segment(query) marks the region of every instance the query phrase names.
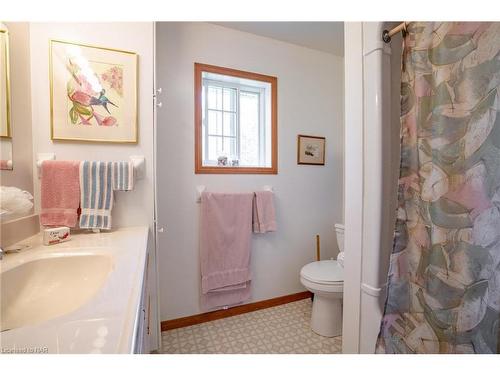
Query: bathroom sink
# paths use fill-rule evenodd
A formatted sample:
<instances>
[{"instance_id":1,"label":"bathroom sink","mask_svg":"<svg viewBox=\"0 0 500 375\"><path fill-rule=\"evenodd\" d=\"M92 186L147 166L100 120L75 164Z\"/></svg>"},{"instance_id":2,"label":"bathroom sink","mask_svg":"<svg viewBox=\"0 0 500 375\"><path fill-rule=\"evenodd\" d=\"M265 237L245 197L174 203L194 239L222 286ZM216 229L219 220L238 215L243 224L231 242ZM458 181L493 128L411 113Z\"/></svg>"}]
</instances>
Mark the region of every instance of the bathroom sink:
<instances>
[{"instance_id":1,"label":"bathroom sink","mask_svg":"<svg viewBox=\"0 0 500 375\"><path fill-rule=\"evenodd\" d=\"M106 280L112 269L112 258L106 255L96 254L72 254L31 260L4 271L0 274L1 308L0 330L5 331L36 324L71 313L85 304L98 292Z\"/></svg>"}]
</instances>

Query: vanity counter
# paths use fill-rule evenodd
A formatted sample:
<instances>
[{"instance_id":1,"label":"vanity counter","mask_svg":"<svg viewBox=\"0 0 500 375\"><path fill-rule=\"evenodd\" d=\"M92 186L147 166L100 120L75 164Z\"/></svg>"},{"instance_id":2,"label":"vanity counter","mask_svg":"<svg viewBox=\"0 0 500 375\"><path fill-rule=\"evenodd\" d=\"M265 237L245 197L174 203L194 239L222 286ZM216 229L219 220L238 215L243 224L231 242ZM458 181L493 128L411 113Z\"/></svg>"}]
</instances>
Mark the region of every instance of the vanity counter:
<instances>
[{"instance_id":1,"label":"vanity counter","mask_svg":"<svg viewBox=\"0 0 500 375\"><path fill-rule=\"evenodd\" d=\"M137 351L139 332L143 316L142 297L147 268L148 227L128 227L109 232L72 234L70 241L50 246L43 246L41 233L21 242L32 246L18 253L5 255L0 264L2 279L2 331L0 335L0 349L2 353L130 353Z\"/></svg>"}]
</instances>

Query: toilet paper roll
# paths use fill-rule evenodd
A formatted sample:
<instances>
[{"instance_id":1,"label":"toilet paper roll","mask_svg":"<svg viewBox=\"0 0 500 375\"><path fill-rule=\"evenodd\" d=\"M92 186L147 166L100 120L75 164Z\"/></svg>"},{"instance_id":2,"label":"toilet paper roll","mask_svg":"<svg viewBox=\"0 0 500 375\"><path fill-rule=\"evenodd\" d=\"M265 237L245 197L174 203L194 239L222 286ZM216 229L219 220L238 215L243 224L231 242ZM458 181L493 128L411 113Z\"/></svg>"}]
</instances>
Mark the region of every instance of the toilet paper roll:
<instances>
[{"instance_id":1,"label":"toilet paper roll","mask_svg":"<svg viewBox=\"0 0 500 375\"><path fill-rule=\"evenodd\" d=\"M337 261L343 268L344 264L344 257L345 253L343 252L339 252L339 253L337 257Z\"/></svg>"}]
</instances>

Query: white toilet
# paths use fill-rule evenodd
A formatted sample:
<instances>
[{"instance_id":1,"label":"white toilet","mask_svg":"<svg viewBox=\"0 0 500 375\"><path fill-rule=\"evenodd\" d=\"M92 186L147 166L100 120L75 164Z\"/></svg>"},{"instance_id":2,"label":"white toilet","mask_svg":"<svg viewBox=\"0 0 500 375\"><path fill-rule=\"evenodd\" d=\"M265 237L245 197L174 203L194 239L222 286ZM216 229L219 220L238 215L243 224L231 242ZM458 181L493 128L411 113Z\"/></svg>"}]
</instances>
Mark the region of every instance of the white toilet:
<instances>
[{"instance_id":1,"label":"white toilet","mask_svg":"<svg viewBox=\"0 0 500 375\"><path fill-rule=\"evenodd\" d=\"M301 269L300 276L301 283L311 292L314 294L314 298L312 310L311 327L314 332L322 336L331 337L342 335L342 307L344 272L343 266L335 260L325 260L310 263L306 265ZM340 251L344 252L344 226L340 224L335 225L338 246Z\"/></svg>"}]
</instances>

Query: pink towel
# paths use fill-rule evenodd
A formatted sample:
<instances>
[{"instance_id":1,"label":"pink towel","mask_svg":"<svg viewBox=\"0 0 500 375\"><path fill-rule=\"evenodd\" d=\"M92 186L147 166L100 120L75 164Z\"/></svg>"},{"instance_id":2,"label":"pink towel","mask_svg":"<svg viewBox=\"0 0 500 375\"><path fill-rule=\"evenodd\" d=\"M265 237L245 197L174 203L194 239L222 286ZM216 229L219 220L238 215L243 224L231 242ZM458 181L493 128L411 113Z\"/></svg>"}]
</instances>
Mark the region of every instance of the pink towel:
<instances>
[{"instance_id":1,"label":"pink towel","mask_svg":"<svg viewBox=\"0 0 500 375\"><path fill-rule=\"evenodd\" d=\"M263 233L276 231L277 229L275 214L274 202L273 198L274 196L273 192L269 191L255 191L255 196L253 204L253 233Z\"/></svg>"},{"instance_id":2,"label":"pink towel","mask_svg":"<svg viewBox=\"0 0 500 375\"><path fill-rule=\"evenodd\" d=\"M50 160L42 162L41 171L41 210L40 219L42 225L51 226L64 226L75 227L77 222L78 210L80 202L79 161L54 161Z\"/></svg>"},{"instance_id":3,"label":"pink towel","mask_svg":"<svg viewBox=\"0 0 500 375\"><path fill-rule=\"evenodd\" d=\"M203 192L201 196L200 245L201 277L202 291L201 301L203 309L228 306L243 302L250 297L250 282L251 278L250 263L250 242L252 230L252 203L253 193L233 194Z\"/></svg>"}]
</instances>

